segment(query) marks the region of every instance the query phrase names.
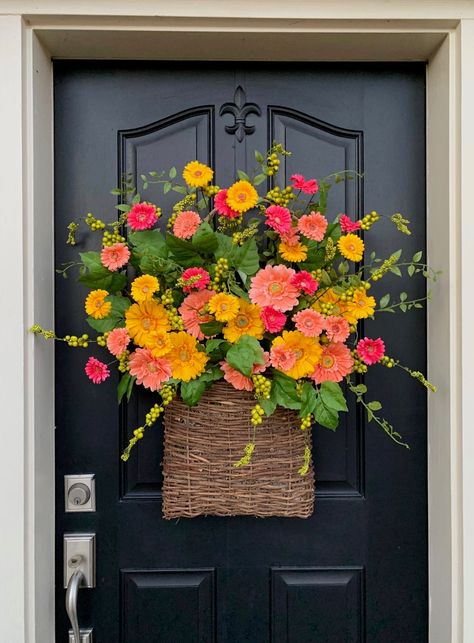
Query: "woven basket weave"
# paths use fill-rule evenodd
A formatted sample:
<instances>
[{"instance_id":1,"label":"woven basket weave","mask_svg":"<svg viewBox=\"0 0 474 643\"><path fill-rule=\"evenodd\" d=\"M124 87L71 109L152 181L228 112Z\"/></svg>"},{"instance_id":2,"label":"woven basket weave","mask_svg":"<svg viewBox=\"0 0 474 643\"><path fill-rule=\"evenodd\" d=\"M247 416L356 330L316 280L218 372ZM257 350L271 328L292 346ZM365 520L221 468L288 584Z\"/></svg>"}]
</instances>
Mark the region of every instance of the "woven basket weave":
<instances>
[{"instance_id":1,"label":"woven basket weave","mask_svg":"<svg viewBox=\"0 0 474 643\"><path fill-rule=\"evenodd\" d=\"M164 420L163 499L163 513L165 518L190 517L201 515L251 515L260 517L277 516L306 518L312 514L314 506L314 474L312 464L307 475L301 476L298 471L302 464L303 453L308 436L299 428L300 420L295 412L278 407L274 414L255 429L250 422L250 411L256 402L253 394L236 390L224 382L216 382L203 396L197 406L189 407L179 400L173 401L166 409ZM243 455L245 445L253 440L254 432L256 446L250 464L239 468L233 466Z\"/></svg>"}]
</instances>

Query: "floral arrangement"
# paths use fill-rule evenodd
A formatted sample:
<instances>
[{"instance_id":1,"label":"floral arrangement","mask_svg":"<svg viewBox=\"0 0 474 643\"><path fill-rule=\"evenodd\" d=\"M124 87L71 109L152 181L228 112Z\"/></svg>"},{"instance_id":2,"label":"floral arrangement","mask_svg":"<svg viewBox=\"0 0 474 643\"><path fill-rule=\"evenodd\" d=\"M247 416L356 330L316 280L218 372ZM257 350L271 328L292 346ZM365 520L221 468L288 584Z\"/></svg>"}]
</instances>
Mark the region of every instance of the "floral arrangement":
<instances>
[{"instance_id":1,"label":"floral arrangement","mask_svg":"<svg viewBox=\"0 0 474 643\"><path fill-rule=\"evenodd\" d=\"M179 198L165 224L160 207L143 199L128 175L112 193L120 197L119 218L107 224L90 214L69 224L68 244L75 245L81 223L101 235L101 250L80 252L80 262L69 263L60 271L66 277L69 270L79 265L79 281L91 290L84 301L87 323L97 334L60 337L36 324L31 331L86 350L94 342L114 359L87 357L84 372L95 385L109 379L111 363L119 370L118 401L130 397L135 384L157 393L158 401L148 412L142 426L136 428L122 457L126 461L131 450L177 394L187 405L196 405L207 388L222 378L237 390L252 391L256 397L250 420L255 428L279 406L299 411L303 432L314 422L333 430L338 426L339 414L347 411L346 394L353 394L369 415L394 441L407 447L401 436L385 418L379 416L380 402L366 400L367 387L359 380L369 367L400 368L433 392L435 388L420 372L414 371L387 354L382 337L359 337L359 321L379 314L420 308L426 298L410 300L405 292L394 302L388 293L377 302L369 289L389 272L401 276L401 270L435 280L438 274L425 264L419 251L409 260L402 260L400 250L381 260L373 252L368 261L364 257L363 235L383 218L375 210L356 221L345 214L327 217L328 192L333 184L354 178L350 172L338 172L319 181L295 173L286 187L275 186L259 195L257 187L278 173L281 157L290 154L278 143L265 155L255 151L256 169L252 177L239 170L238 179L227 189L213 184L214 170L197 161L188 162L182 173L182 183L174 166L167 174L150 171L141 177L145 191L151 183L162 185L164 193L175 192ZM408 220L398 213L387 217L402 234L410 234ZM249 463L255 445L250 442L237 466ZM302 457L301 475L307 473L310 455L308 446Z\"/></svg>"}]
</instances>

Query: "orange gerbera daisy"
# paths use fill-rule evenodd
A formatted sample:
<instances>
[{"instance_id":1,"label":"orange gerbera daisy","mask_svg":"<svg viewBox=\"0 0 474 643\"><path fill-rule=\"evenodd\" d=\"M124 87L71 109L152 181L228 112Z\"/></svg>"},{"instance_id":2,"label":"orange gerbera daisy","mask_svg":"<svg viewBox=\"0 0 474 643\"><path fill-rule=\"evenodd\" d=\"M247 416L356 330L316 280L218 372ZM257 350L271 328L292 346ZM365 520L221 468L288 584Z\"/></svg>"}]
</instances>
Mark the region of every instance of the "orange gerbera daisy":
<instances>
[{"instance_id":1,"label":"orange gerbera daisy","mask_svg":"<svg viewBox=\"0 0 474 643\"><path fill-rule=\"evenodd\" d=\"M368 296L364 288L360 288L355 291L351 301L347 302L347 310L344 316L350 324L355 324L359 319L363 319L374 315L376 301L374 297Z\"/></svg>"},{"instance_id":2,"label":"orange gerbera daisy","mask_svg":"<svg viewBox=\"0 0 474 643\"><path fill-rule=\"evenodd\" d=\"M317 338L307 337L298 331L283 331L282 336L276 337L272 343L272 349L283 346L295 359L293 366L286 371L285 374L295 379L299 379L311 375L314 371L322 352L320 344Z\"/></svg>"},{"instance_id":3,"label":"orange gerbera daisy","mask_svg":"<svg viewBox=\"0 0 474 643\"><path fill-rule=\"evenodd\" d=\"M242 213L247 211L256 206L259 197L257 192L253 186L247 181L241 180L234 183L227 191L227 199L226 197L227 205L235 211Z\"/></svg>"},{"instance_id":4,"label":"orange gerbera daisy","mask_svg":"<svg viewBox=\"0 0 474 643\"><path fill-rule=\"evenodd\" d=\"M364 249L364 242L355 234L350 234L341 236L338 241L338 248L340 252L345 258L355 262L362 260Z\"/></svg>"},{"instance_id":5,"label":"orange gerbera daisy","mask_svg":"<svg viewBox=\"0 0 474 643\"><path fill-rule=\"evenodd\" d=\"M230 342L235 343L243 335L249 335L255 337L259 340L263 338L264 330L264 325L261 316L261 310L259 306L248 302L243 299L239 299L239 310L236 316L231 320L227 324L223 329L224 338Z\"/></svg>"},{"instance_id":6,"label":"orange gerbera daisy","mask_svg":"<svg viewBox=\"0 0 474 643\"><path fill-rule=\"evenodd\" d=\"M134 300L139 303L151 300L155 292L159 291L160 286L158 280L155 276L144 274L133 281L131 285L131 293Z\"/></svg>"},{"instance_id":7,"label":"orange gerbera daisy","mask_svg":"<svg viewBox=\"0 0 474 643\"><path fill-rule=\"evenodd\" d=\"M151 331L166 331L170 330L170 325L167 313L163 305L151 300L138 304L134 304L129 307L125 314L126 326L133 341L139 346L153 348L156 340Z\"/></svg>"},{"instance_id":8,"label":"orange gerbera daisy","mask_svg":"<svg viewBox=\"0 0 474 643\"><path fill-rule=\"evenodd\" d=\"M208 357L205 353L198 350L196 338L183 331L170 333L171 349L166 358L171 364L173 377L186 382L196 378L204 372Z\"/></svg>"},{"instance_id":9,"label":"orange gerbera daisy","mask_svg":"<svg viewBox=\"0 0 474 643\"><path fill-rule=\"evenodd\" d=\"M189 186L198 188L206 186L212 179L214 174L213 170L209 167L195 160L188 163L185 167L182 175L185 181Z\"/></svg>"},{"instance_id":10,"label":"orange gerbera daisy","mask_svg":"<svg viewBox=\"0 0 474 643\"><path fill-rule=\"evenodd\" d=\"M88 315L89 315L95 319L102 319L108 316L112 308L112 303L104 300L109 294L107 290L98 289L90 292L85 301L85 309Z\"/></svg>"}]
</instances>

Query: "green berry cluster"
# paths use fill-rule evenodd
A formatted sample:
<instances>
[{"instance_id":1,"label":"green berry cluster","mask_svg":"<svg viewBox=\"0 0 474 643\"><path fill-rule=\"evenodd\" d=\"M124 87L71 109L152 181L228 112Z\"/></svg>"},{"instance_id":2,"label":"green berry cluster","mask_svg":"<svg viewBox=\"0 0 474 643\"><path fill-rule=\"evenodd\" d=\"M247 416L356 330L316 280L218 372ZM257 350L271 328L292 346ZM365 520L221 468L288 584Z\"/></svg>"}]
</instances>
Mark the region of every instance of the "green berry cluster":
<instances>
[{"instance_id":1,"label":"green berry cluster","mask_svg":"<svg viewBox=\"0 0 474 643\"><path fill-rule=\"evenodd\" d=\"M80 347L87 348L89 344L89 334L83 334L82 336L68 335L65 336L64 339L67 342L68 346L75 347Z\"/></svg>"},{"instance_id":2,"label":"green berry cluster","mask_svg":"<svg viewBox=\"0 0 474 643\"><path fill-rule=\"evenodd\" d=\"M184 331L184 324L182 319L176 307L172 306L167 306L167 313L168 317L172 330L180 331Z\"/></svg>"},{"instance_id":3,"label":"green berry cluster","mask_svg":"<svg viewBox=\"0 0 474 643\"><path fill-rule=\"evenodd\" d=\"M260 399L269 399L272 385L269 379L260 374L255 374L257 375L252 376L256 397Z\"/></svg>"},{"instance_id":4,"label":"green berry cluster","mask_svg":"<svg viewBox=\"0 0 474 643\"><path fill-rule=\"evenodd\" d=\"M146 426L152 426L157 420L164 410L164 407L157 404L154 405L154 406L150 408L149 412L146 414L145 418L145 422Z\"/></svg>"},{"instance_id":5,"label":"green berry cluster","mask_svg":"<svg viewBox=\"0 0 474 643\"><path fill-rule=\"evenodd\" d=\"M351 301L356 293L360 288L365 288L363 289L368 290L371 288L371 284L366 281L362 281L357 287L349 286L344 292L340 294L340 301Z\"/></svg>"},{"instance_id":6,"label":"green berry cluster","mask_svg":"<svg viewBox=\"0 0 474 643\"><path fill-rule=\"evenodd\" d=\"M210 288L216 292L218 292L221 290L225 290L225 285L224 283L227 278L229 271L229 264L227 258L222 257L217 260L213 279Z\"/></svg>"},{"instance_id":7,"label":"green berry cluster","mask_svg":"<svg viewBox=\"0 0 474 643\"><path fill-rule=\"evenodd\" d=\"M264 409L258 403L252 408L251 413L251 421L252 425L256 426L262 424L263 420L264 413Z\"/></svg>"},{"instance_id":8,"label":"green berry cluster","mask_svg":"<svg viewBox=\"0 0 474 643\"><path fill-rule=\"evenodd\" d=\"M130 353L130 351L126 349L118 358L119 363L118 368L119 372L124 373L128 371L128 365Z\"/></svg>"},{"instance_id":9,"label":"green berry cluster","mask_svg":"<svg viewBox=\"0 0 474 643\"><path fill-rule=\"evenodd\" d=\"M379 220L381 216L375 211L370 212L372 213L367 214L362 218L361 223L361 229L364 230L369 230L373 224Z\"/></svg>"},{"instance_id":10,"label":"green berry cluster","mask_svg":"<svg viewBox=\"0 0 474 643\"><path fill-rule=\"evenodd\" d=\"M331 315L334 307L334 304L329 302L319 302L319 306L321 314L326 315L326 316Z\"/></svg>"},{"instance_id":11,"label":"green berry cluster","mask_svg":"<svg viewBox=\"0 0 474 643\"><path fill-rule=\"evenodd\" d=\"M383 262L380 267L376 269L372 272L371 277L374 282L380 280L390 269L397 261L396 257L391 256L391 257Z\"/></svg>"},{"instance_id":12,"label":"green berry cluster","mask_svg":"<svg viewBox=\"0 0 474 643\"><path fill-rule=\"evenodd\" d=\"M117 243L125 243L125 237L121 235L118 231L111 232L107 231L104 231L102 239L102 244L104 247L111 246Z\"/></svg>"},{"instance_id":13,"label":"green berry cluster","mask_svg":"<svg viewBox=\"0 0 474 643\"><path fill-rule=\"evenodd\" d=\"M267 158L267 175L272 176L278 172L280 164L280 159L279 159L277 154L275 153L271 153Z\"/></svg>"},{"instance_id":14,"label":"green berry cluster","mask_svg":"<svg viewBox=\"0 0 474 643\"><path fill-rule=\"evenodd\" d=\"M143 438L144 436L144 427L141 426L141 427L136 428L133 432L134 437L138 440Z\"/></svg>"},{"instance_id":15,"label":"green berry cluster","mask_svg":"<svg viewBox=\"0 0 474 643\"><path fill-rule=\"evenodd\" d=\"M381 358L379 363L382 365L387 367L388 368L392 368L395 366L396 362L394 359L385 355Z\"/></svg>"},{"instance_id":16,"label":"green berry cluster","mask_svg":"<svg viewBox=\"0 0 474 643\"><path fill-rule=\"evenodd\" d=\"M170 404L174 398L176 394L176 389L172 386L168 385L164 384L166 385L163 385L160 391L160 396L161 394L163 406L166 406Z\"/></svg>"},{"instance_id":17,"label":"green berry cluster","mask_svg":"<svg viewBox=\"0 0 474 643\"><path fill-rule=\"evenodd\" d=\"M218 229L219 231L236 229L242 224L243 220L243 216L242 214L237 217L229 218L218 214Z\"/></svg>"},{"instance_id":18,"label":"green berry cluster","mask_svg":"<svg viewBox=\"0 0 474 643\"><path fill-rule=\"evenodd\" d=\"M242 245L245 241L253 236L258 233L258 223L251 223L245 230L241 232L235 232L232 237L232 241L234 245Z\"/></svg>"},{"instance_id":19,"label":"green berry cluster","mask_svg":"<svg viewBox=\"0 0 474 643\"><path fill-rule=\"evenodd\" d=\"M288 186L281 190L280 186L276 186L268 191L266 197L268 200L278 205L285 207L287 206L290 200L295 198L292 186Z\"/></svg>"},{"instance_id":20,"label":"green berry cluster","mask_svg":"<svg viewBox=\"0 0 474 643\"><path fill-rule=\"evenodd\" d=\"M204 186L202 189L203 194L208 197L214 197L220 190L219 186L215 185L207 185L209 186Z\"/></svg>"},{"instance_id":21,"label":"green berry cluster","mask_svg":"<svg viewBox=\"0 0 474 643\"><path fill-rule=\"evenodd\" d=\"M312 415L313 414L309 413L302 418L300 426L301 430L306 430L310 428L312 423Z\"/></svg>"},{"instance_id":22,"label":"green berry cluster","mask_svg":"<svg viewBox=\"0 0 474 643\"><path fill-rule=\"evenodd\" d=\"M321 268L318 268L318 269L311 271L311 274L315 280L319 282L321 280L323 272Z\"/></svg>"},{"instance_id":23,"label":"green berry cluster","mask_svg":"<svg viewBox=\"0 0 474 643\"><path fill-rule=\"evenodd\" d=\"M256 445L253 443L249 443L245 446L244 453L244 454L241 459L233 464L234 467L238 468L242 466L248 465L250 462Z\"/></svg>"},{"instance_id":24,"label":"green berry cluster","mask_svg":"<svg viewBox=\"0 0 474 643\"><path fill-rule=\"evenodd\" d=\"M98 219L91 214L93 213L88 213L86 217L85 218L85 223L94 231L101 230L105 228L105 224L102 220Z\"/></svg>"},{"instance_id":25,"label":"green berry cluster","mask_svg":"<svg viewBox=\"0 0 474 643\"><path fill-rule=\"evenodd\" d=\"M308 445L306 445L304 450L302 467L298 470L298 472L301 476L305 476L309 471L309 469L311 461L311 450Z\"/></svg>"},{"instance_id":26,"label":"green berry cluster","mask_svg":"<svg viewBox=\"0 0 474 643\"><path fill-rule=\"evenodd\" d=\"M351 351L351 352L354 362L353 368L353 372L357 373L362 374L366 373L368 369L367 365L363 363L358 354L356 350L355 349Z\"/></svg>"},{"instance_id":27,"label":"green berry cluster","mask_svg":"<svg viewBox=\"0 0 474 643\"><path fill-rule=\"evenodd\" d=\"M161 301L164 306L172 306L174 302L172 289L166 289L161 296Z\"/></svg>"},{"instance_id":28,"label":"green berry cluster","mask_svg":"<svg viewBox=\"0 0 474 643\"><path fill-rule=\"evenodd\" d=\"M102 335L97 336L97 338L96 340L98 345L102 347L105 347L107 344L107 338L109 334L109 332L107 332Z\"/></svg>"},{"instance_id":29,"label":"green berry cluster","mask_svg":"<svg viewBox=\"0 0 474 643\"><path fill-rule=\"evenodd\" d=\"M70 222L67 227L68 231L68 236L66 242L68 245L72 245L73 247L76 243L76 239L75 236L79 226L80 225L75 222Z\"/></svg>"},{"instance_id":30,"label":"green berry cluster","mask_svg":"<svg viewBox=\"0 0 474 643\"><path fill-rule=\"evenodd\" d=\"M37 335L41 335L44 339L56 339L56 336L54 332L55 331L43 329L39 324L34 324L29 330L33 333Z\"/></svg>"}]
</instances>

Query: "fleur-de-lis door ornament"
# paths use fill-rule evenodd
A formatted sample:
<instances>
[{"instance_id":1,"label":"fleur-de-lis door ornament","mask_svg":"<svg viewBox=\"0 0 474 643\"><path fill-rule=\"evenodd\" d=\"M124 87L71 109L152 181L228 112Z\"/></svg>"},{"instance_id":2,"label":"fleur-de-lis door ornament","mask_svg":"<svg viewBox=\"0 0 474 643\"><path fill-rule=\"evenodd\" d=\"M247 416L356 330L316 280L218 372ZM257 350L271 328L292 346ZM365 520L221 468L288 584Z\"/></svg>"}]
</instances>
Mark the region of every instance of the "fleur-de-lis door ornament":
<instances>
[{"instance_id":1,"label":"fleur-de-lis door ornament","mask_svg":"<svg viewBox=\"0 0 474 643\"><path fill-rule=\"evenodd\" d=\"M257 116L261 116L261 109L257 104L247 102L244 89L238 84L234 94L234 103L228 102L223 104L220 109L219 115L230 114L234 116L234 124L225 126L225 131L230 134L234 134L240 144L246 135L251 135L255 130L255 126L246 124L246 119L249 114L253 114Z\"/></svg>"}]
</instances>

